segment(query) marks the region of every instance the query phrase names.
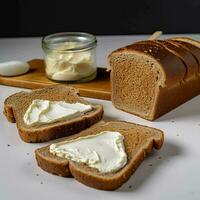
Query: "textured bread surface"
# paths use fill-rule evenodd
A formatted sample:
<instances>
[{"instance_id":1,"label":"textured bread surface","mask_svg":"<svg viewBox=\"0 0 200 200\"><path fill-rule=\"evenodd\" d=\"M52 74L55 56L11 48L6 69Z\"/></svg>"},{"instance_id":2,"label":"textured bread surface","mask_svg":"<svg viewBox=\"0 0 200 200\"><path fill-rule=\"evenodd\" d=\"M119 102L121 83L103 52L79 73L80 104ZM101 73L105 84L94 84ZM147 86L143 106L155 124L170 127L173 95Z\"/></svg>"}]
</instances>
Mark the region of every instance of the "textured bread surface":
<instances>
[{"instance_id":1,"label":"textured bread surface","mask_svg":"<svg viewBox=\"0 0 200 200\"><path fill-rule=\"evenodd\" d=\"M141 41L113 51L108 57L111 70L111 87L112 93L111 97L113 105L117 108L149 120L154 120L200 93L200 79L199 72L200 54L200 49L192 44L184 41L179 41L174 39L165 41L158 40L146 41Z\"/></svg>"},{"instance_id":2,"label":"textured bread surface","mask_svg":"<svg viewBox=\"0 0 200 200\"><path fill-rule=\"evenodd\" d=\"M91 126L93 124L98 122L102 118L103 114L103 107L100 105L92 105L93 109L81 116L73 119L67 120L64 119L60 121L48 124L44 124L37 126L28 126L24 123L23 118L26 111L34 99L39 99L55 101L64 101L70 103L74 103L79 102L85 104L90 104L83 99L79 97L77 90L71 87L61 85L57 85L59 86L54 86L41 89L34 90L30 92L20 92L10 96L4 102L4 113L7 118L9 122L16 122L16 123L21 139L26 142L43 142L73 134L77 133L86 128Z\"/></svg>"},{"instance_id":3,"label":"textured bread surface","mask_svg":"<svg viewBox=\"0 0 200 200\"><path fill-rule=\"evenodd\" d=\"M116 189L129 179L134 172L144 159L147 154L151 152L153 148L160 149L163 143L164 139L163 132L157 129L152 128L135 124L122 121L113 121L105 123L96 124L85 130L75 135L64 138L57 140L57 142L67 140L67 141L88 135L94 135L99 133L103 131L115 131L120 132L124 136L124 140L125 150L127 154L128 158L128 162L122 169L117 172L113 173L101 173L95 169L92 168L85 165L70 161L65 158L61 158L50 153L49 150L49 146L37 149L35 153L38 165L44 170L50 173L55 174L61 176L73 176L77 180L85 185L99 189L106 190L112 190Z\"/></svg>"}]
</instances>

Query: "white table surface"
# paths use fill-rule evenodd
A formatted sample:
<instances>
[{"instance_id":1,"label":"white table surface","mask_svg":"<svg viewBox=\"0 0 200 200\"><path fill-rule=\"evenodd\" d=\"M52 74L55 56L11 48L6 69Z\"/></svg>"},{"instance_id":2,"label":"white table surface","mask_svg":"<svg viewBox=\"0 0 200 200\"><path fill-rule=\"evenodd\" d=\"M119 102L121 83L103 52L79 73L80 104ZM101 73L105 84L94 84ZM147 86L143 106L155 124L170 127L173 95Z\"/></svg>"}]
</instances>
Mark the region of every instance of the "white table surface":
<instances>
[{"instance_id":1,"label":"white table surface","mask_svg":"<svg viewBox=\"0 0 200 200\"><path fill-rule=\"evenodd\" d=\"M0 85L0 183L0 199L5 200L12 199L19 200L30 199L28 200L43 199L53 200L58 199L75 199L88 200L101 199L120 200L124 199L151 200L173 200L177 199L186 200L200 200L200 96L196 97L165 115L154 122L150 122L116 109L112 105L110 101L94 99L86 99L94 103L103 104L105 112L104 121L115 120L124 120L162 129L165 133L165 140L163 148L159 151L154 151L141 165L128 182L116 191L102 191L90 188L83 185L71 178L64 178L52 175L45 172L38 168L34 156L34 150L47 144L27 144L20 140L15 124L8 123L3 114L3 103L5 98L14 93L25 89L4 86ZM40 45L41 38L23 38L19 39L0 39L0 61L15 60L28 60L34 58L41 58L42 56ZM147 38L147 36L103 36L98 37L97 62L99 66L106 66L106 56L111 50L138 40ZM194 38L199 38L199 35L194 35Z\"/></svg>"}]
</instances>

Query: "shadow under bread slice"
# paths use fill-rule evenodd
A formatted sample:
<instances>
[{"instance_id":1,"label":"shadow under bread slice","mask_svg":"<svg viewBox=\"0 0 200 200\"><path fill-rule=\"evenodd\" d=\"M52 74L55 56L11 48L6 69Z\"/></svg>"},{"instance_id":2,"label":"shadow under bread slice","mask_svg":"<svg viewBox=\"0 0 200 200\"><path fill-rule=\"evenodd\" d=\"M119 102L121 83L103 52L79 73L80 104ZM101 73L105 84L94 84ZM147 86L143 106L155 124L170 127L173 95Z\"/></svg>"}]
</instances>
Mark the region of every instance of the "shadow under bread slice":
<instances>
[{"instance_id":1,"label":"shadow under bread slice","mask_svg":"<svg viewBox=\"0 0 200 200\"><path fill-rule=\"evenodd\" d=\"M157 129L152 128L135 124L122 121L110 121L112 122L102 123L96 124L87 129L82 131L78 134L57 140L54 144L59 144L65 142L71 142L86 136L92 137L92 136L96 137L100 133L107 131L120 133L123 137L124 148L127 155L127 160L126 164L122 168L115 172L103 173L97 169L93 167L87 165L80 162L73 161L69 159L60 157L51 153L50 152L50 145L36 150L35 153L38 165L44 170L50 173L55 174L61 176L73 176L77 180L85 185L99 189L106 190L112 190L116 189L129 179L132 173L134 172L144 159L147 154L151 152L153 148L160 149L163 143L164 137L163 132ZM104 146L102 143L102 149Z\"/></svg>"},{"instance_id":2,"label":"shadow under bread slice","mask_svg":"<svg viewBox=\"0 0 200 200\"><path fill-rule=\"evenodd\" d=\"M31 92L20 92L10 96L4 101L4 113L7 118L9 122L16 122L16 123L21 139L26 142L43 142L77 133L86 128L91 126L92 124L96 123L102 118L103 114L103 109L102 105L93 105L88 102L82 98L78 94L78 90L73 88L62 85L58 85L54 86L41 89L32 90ZM64 118L58 121L52 122L50 123L38 124L31 126L24 122L24 118L25 114L33 102L35 100L46 100L54 102L65 102L70 104L79 103L86 105L90 105L92 108L91 110L79 116L73 118L67 119Z\"/></svg>"}]
</instances>

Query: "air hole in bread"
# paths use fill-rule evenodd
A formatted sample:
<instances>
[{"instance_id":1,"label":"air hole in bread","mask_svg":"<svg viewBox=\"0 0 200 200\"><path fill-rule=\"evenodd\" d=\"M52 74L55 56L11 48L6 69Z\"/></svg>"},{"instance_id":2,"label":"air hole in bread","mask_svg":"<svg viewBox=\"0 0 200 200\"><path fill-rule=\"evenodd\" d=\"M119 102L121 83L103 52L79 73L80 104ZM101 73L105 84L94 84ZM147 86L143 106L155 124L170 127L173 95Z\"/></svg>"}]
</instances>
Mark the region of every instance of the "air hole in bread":
<instances>
[{"instance_id":1,"label":"air hole in bread","mask_svg":"<svg viewBox=\"0 0 200 200\"><path fill-rule=\"evenodd\" d=\"M159 79L158 75L157 77L156 75L156 81L160 80Z\"/></svg>"}]
</instances>

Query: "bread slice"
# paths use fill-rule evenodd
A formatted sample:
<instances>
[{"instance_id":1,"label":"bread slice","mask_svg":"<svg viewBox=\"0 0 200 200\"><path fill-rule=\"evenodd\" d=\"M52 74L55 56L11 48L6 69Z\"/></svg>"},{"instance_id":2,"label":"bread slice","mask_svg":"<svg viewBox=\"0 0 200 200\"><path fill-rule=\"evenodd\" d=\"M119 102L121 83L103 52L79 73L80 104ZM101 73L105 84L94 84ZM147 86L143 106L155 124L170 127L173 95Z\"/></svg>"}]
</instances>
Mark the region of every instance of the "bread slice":
<instances>
[{"instance_id":1,"label":"bread slice","mask_svg":"<svg viewBox=\"0 0 200 200\"><path fill-rule=\"evenodd\" d=\"M191 42L195 40L191 40L185 41L186 40L181 40L181 38L173 38L175 39L170 39L168 40L175 44L186 49L187 50L192 53L192 54L196 60L198 64L199 68L198 66L198 74L200 77L200 46L196 44L199 44L196 42L194 46L194 42Z\"/></svg>"},{"instance_id":2,"label":"bread slice","mask_svg":"<svg viewBox=\"0 0 200 200\"><path fill-rule=\"evenodd\" d=\"M184 79L185 80L190 79L194 76L197 76L198 72L198 63L192 53L188 50L183 47L184 46L177 45L171 41L169 40L155 40L155 42L159 42L157 43L161 44L170 51L178 57L179 57L184 64L186 69L186 73Z\"/></svg>"},{"instance_id":3,"label":"bread slice","mask_svg":"<svg viewBox=\"0 0 200 200\"><path fill-rule=\"evenodd\" d=\"M55 86L49 87L41 89L37 89L30 92L20 92L10 96L5 100L4 105L4 113L7 118L9 122L16 122L20 137L23 141L31 143L32 142L43 142L58 138L77 133L86 128L98 122L102 118L103 114L103 109L102 105L92 105L93 109L83 115L83 116L68 120L63 120L49 124L44 124L37 126L30 127L25 124L23 120L24 115L29 106L34 99L39 99L55 101L64 101L70 103L74 103L79 102L85 104L90 104L83 99L79 97L78 92L76 89L62 85L57 85Z\"/></svg>"},{"instance_id":4,"label":"bread slice","mask_svg":"<svg viewBox=\"0 0 200 200\"><path fill-rule=\"evenodd\" d=\"M99 133L103 131L115 131L119 132L124 136L124 140L125 150L128 157L128 161L126 165L120 170L114 173L101 173L96 170L85 165L70 161L65 158L61 158L54 155L49 152L49 146L37 149L35 153L38 165L44 170L50 173L65 177L68 176L73 176L77 180L85 185L99 189L106 190L112 190L116 189L122 185L123 183L127 181L144 159L147 154L151 152L153 148L160 149L163 143L164 139L163 132L157 129L152 128L135 124L122 121L113 121L105 123L96 124L78 134L68 137L57 140L57 142L67 140L67 141L88 135L94 135Z\"/></svg>"},{"instance_id":5,"label":"bread slice","mask_svg":"<svg viewBox=\"0 0 200 200\"><path fill-rule=\"evenodd\" d=\"M175 48L171 49L161 42L155 41L141 41L116 50L109 55L108 58L111 70L111 85L112 93L111 98L114 106L117 108L149 120L154 120L195 96L199 94L200 90L200 82L199 77L194 73L197 73L197 63L191 60L188 59L186 55L190 55L191 59L191 53L188 49L188 54L186 54L181 50L178 52ZM192 63L193 62L193 65L187 66ZM187 82L185 79L187 76Z\"/></svg>"}]
</instances>

